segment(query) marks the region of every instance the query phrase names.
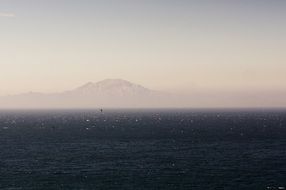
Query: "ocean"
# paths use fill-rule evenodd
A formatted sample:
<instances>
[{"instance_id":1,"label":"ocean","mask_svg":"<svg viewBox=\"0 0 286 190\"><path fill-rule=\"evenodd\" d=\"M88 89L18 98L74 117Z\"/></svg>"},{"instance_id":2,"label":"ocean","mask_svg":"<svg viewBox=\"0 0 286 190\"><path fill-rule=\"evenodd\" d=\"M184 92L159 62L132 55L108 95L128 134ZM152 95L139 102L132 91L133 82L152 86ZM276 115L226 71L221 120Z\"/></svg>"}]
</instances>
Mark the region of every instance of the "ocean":
<instances>
[{"instance_id":1,"label":"ocean","mask_svg":"<svg viewBox=\"0 0 286 190\"><path fill-rule=\"evenodd\" d=\"M68 190L110 189L136 190L203 189L255 189L259 190L268 189L285 189L286 185L286 110L211 110L167 109L163 110L155 109L146 110L140 109L112 109L101 112L97 110L4 110L0 111L0 189L7 190L51 190L55 189Z\"/></svg>"}]
</instances>

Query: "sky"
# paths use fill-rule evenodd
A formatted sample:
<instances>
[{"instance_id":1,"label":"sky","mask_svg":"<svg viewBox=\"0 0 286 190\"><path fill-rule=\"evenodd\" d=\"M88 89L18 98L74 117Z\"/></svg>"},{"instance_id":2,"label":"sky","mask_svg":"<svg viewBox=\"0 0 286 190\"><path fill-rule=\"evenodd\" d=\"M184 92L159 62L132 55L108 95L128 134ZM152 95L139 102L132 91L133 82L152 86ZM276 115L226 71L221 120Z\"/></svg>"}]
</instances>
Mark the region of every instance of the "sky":
<instances>
[{"instance_id":1,"label":"sky","mask_svg":"<svg viewBox=\"0 0 286 190\"><path fill-rule=\"evenodd\" d=\"M144 86L153 89L173 92L188 93L195 91L214 92L247 92L251 91L259 93L264 91L278 93L286 90L286 1L280 0L149 0L0 0L0 95L16 94L29 91L44 92L58 92L74 88L90 81L98 81L108 78L121 78Z\"/></svg>"}]
</instances>

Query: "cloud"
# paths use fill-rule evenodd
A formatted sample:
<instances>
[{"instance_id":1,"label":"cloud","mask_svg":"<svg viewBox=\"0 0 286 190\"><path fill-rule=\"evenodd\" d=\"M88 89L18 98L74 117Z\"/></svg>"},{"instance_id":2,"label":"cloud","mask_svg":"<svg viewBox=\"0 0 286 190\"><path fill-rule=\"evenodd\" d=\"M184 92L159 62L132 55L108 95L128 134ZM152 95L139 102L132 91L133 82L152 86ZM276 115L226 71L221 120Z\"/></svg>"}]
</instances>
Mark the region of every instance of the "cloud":
<instances>
[{"instance_id":1,"label":"cloud","mask_svg":"<svg viewBox=\"0 0 286 190\"><path fill-rule=\"evenodd\" d=\"M13 13L7 12L0 12L0 17L15 17L17 16Z\"/></svg>"}]
</instances>

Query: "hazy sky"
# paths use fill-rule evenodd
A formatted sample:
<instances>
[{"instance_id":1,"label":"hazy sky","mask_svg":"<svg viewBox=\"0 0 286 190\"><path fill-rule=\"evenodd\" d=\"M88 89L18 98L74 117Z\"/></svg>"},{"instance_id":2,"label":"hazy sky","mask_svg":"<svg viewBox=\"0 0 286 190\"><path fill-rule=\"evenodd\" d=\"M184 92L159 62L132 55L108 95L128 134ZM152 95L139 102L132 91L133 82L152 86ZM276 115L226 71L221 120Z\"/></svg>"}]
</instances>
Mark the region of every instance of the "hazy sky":
<instances>
[{"instance_id":1,"label":"hazy sky","mask_svg":"<svg viewBox=\"0 0 286 190\"><path fill-rule=\"evenodd\" d=\"M200 89L222 91L269 90L286 89L286 0L280 0L110 0L0 0L0 95L11 94L28 91L54 92L73 88L89 81L97 81L107 78L122 78L145 86L153 89L177 91L190 91Z\"/></svg>"}]
</instances>

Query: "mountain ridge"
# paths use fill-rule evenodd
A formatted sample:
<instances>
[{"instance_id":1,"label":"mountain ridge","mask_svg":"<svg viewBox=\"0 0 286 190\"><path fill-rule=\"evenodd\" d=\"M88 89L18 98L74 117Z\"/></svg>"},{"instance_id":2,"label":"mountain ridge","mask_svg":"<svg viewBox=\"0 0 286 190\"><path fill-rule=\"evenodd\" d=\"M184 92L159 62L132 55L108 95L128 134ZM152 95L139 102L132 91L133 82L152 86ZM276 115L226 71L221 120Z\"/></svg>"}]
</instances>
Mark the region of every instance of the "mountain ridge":
<instances>
[{"instance_id":1,"label":"mountain ridge","mask_svg":"<svg viewBox=\"0 0 286 190\"><path fill-rule=\"evenodd\" d=\"M102 80L95 83L93 82L89 82L81 86L80 86L69 92L81 92L79 91L86 93L106 93L108 92L112 94L112 90L114 94L115 96L117 92L118 93L122 95L122 93L126 95L129 93L138 93L136 94L145 93L149 93L154 90L151 90L149 89L137 84L129 82L129 81L121 79L104 79L106 80Z\"/></svg>"},{"instance_id":2,"label":"mountain ridge","mask_svg":"<svg viewBox=\"0 0 286 190\"><path fill-rule=\"evenodd\" d=\"M0 107L9 108L21 107L52 108L58 107L63 108L83 108L106 107L140 107L161 106L162 99L166 99L168 95L165 93L149 89L138 84L132 83L126 80L120 79L106 79L96 82L88 82L82 85L71 90L55 93L50 93L30 92L22 94L7 96L0 98Z\"/></svg>"},{"instance_id":3,"label":"mountain ridge","mask_svg":"<svg viewBox=\"0 0 286 190\"><path fill-rule=\"evenodd\" d=\"M259 96L255 93L233 93L199 92L193 91L192 93L184 95L182 94L173 94L149 89L143 86L120 79L106 79L98 82L89 82L70 90L54 93L29 92L21 94L5 96L0 97L0 109L19 109L17 108L34 109L74 109L81 108L79 109L108 108L195 108L193 107L202 108L206 107L209 108L230 108L239 107L243 108L256 107L286 107L286 101L283 97L286 95L286 91L278 95L274 92L260 93Z\"/></svg>"}]
</instances>

